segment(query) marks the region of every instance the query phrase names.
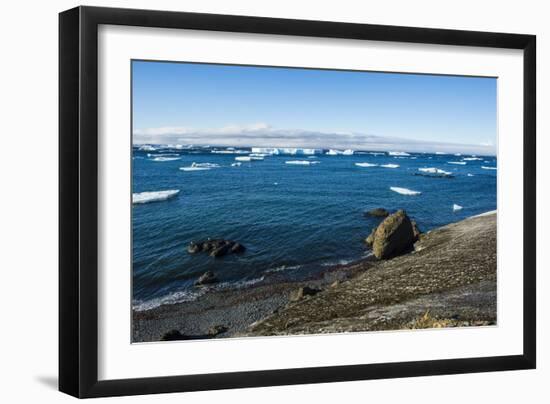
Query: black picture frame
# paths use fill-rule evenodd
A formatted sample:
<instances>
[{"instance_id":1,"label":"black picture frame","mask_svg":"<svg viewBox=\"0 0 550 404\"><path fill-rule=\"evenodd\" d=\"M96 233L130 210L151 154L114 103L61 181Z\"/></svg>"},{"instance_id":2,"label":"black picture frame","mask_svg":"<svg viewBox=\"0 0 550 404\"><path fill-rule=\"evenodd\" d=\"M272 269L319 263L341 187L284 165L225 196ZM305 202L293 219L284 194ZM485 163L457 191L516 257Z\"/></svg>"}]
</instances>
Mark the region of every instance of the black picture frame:
<instances>
[{"instance_id":1,"label":"black picture frame","mask_svg":"<svg viewBox=\"0 0 550 404\"><path fill-rule=\"evenodd\" d=\"M59 355L59 391L81 398L268 386L360 380L525 369L534 369L536 365L536 71L536 37L532 35L463 31L286 19L111 8L77 7L59 14ZM100 24L284 35L468 46L518 49L523 50L524 69L523 110L524 173L523 210L523 354L510 356L305 368L99 381L97 376L98 366L98 156L98 28Z\"/></svg>"}]
</instances>

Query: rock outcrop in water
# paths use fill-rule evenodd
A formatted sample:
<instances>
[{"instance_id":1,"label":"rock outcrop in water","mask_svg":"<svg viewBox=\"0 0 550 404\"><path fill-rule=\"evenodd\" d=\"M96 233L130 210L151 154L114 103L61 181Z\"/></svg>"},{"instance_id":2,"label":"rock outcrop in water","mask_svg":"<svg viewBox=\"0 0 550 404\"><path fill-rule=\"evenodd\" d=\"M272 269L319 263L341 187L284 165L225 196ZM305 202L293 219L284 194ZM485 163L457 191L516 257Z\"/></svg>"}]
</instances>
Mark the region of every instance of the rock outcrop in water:
<instances>
[{"instance_id":1,"label":"rock outcrop in water","mask_svg":"<svg viewBox=\"0 0 550 404\"><path fill-rule=\"evenodd\" d=\"M389 216L376 228L370 233L365 242L372 247L374 255L380 259L386 259L411 250L420 233L415 222L412 222L404 210L400 210Z\"/></svg>"},{"instance_id":2,"label":"rock outcrop in water","mask_svg":"<svg viewBox=\"0 0 550 404\"><path fill-rule=\"evenodd\" d=\"M390 212L383 208L376 208L365 212L365 216L380 217L385 217L389 216Z\"/></svg>"},{"instance_id":3,"label":"rock outcrop in water","mask_svg":"<svg viewBox=\"0 0 550 404\"><path fill-rule=\"evenodd\" d=\"M191 242L187 248L187 252L191 254L195 254L201 252L209 253L208 254L213 257L220 257L224 256L228 254L237 253L241 253L245 251L245 247L241 244L235 241L222 239L208 239L208 240L196 242Z\"/></svg>"},{"instance_id":4,"label":"rock outcrop in water","mask_svg":"<svg viewBox=\"0 0 550 404\"><path fill-rule=\"evenodd\" d=\"M195 282L195 286L201 286L218 282L218 280L212 271L207 271L199 277L197 281Z\"/></svg>"}]
</instances>

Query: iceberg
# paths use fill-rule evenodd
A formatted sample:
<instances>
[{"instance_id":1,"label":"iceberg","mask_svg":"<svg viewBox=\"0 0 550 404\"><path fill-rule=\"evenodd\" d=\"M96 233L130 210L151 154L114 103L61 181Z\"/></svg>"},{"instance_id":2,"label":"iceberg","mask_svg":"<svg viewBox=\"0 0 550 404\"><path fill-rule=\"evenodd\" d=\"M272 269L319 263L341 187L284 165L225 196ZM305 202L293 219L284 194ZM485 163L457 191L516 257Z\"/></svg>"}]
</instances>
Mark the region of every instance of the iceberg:
<instances>
[{"instance_id":1,"label":"iceberg","mask_svg":"<svg viewBox=\"0 0 550 404\"><path fill-rule=\"evenodd\" d=\"M343 151L335 149L329 149L325 154L330 156L343 155L349 156L354 155L354 151L350 149L347 149Z\"/></svg>"},{"instance_id":2,"label":"iceberg","mask_svg":"<svg viewBox=\"0 0 550 404\"><path fill-rule=\"evenodd\" d=\"M174 197L181 191L177 190L165 190L163 191L144 192L138 193L133 193L132 198L132 202L135 204L139 204L165 200Z\"/></svg>"},{"instance_id":3,"label":"iceberg","mask_svg":"<svg viewBox=\"0 0 550 404\"><path fill-rule=\"evenodd\" d=\"M140 147L139 146L139 150L144 151L156 151L156 148L152 147L154 146L148 145L144 145Z\"/></svg>"},{"instance_id":4,"label":"iceberg","mask_svg":"<svg viewBox=\"0 0 550 404\"><path fill-rule=\"evenodd\" d=\"M397 168L401 167L397 164L382 164L384 165L380 165L380 167L389 168Z\"/></svg>"},{"instance_id":5,"label":"iceberg","mask_svg":"<svg viewBox=\"0 0 550 404\"><path fill-rule=\"evenodd\" d=\"M461 160L466 161L471 161L482 160L482 158L476 157L465 157Z\"/></svg>"},{"instance_id":6,"label":"iceberg","mask_svg":"<svg viewBox=\"0 0 550 404\"><path fill-rule=\"evenodd\" d=\"M402 156L406 157L411 155L410 154L405 152L395 151L392 151L388 152L388 155L393 156Z\"/></svg>"},{"instance_id":7,"label":"iceberg","mask_svg":"<svg viewBox=\"0 0 550 404\"><path fill-rule=\"evenodd\" d=\"M489 170L497 170L497 167L481 166L482 169Z\"/></svg>"},{"instance_id":8,"label":"iceberg","mask_svg":"<svg viewBox=\"0 0 550 404\"><path fill-rule=\"evenodd\" d=\"M362 167L375 167L379 165L377 164L369 163L365 162L361 163L355 163L355 166Z\"/></svg>"},{"instance_id":9,"label":"iceberg","mask_svg":"<svg viewBox=\"0 0 550 404\"><path fill-rule=\"evenodd\" d=\"M252 147L251 152L256 154L277 155L307 155L322 154L322 149L308 148L278 147Z\"/></svg>"},{"instance_id":10,"label":"iceberg","mask_svg":"<svg viewBox=\"0 0 550 404\"><path fill-rule=\"evenodd\" d=\"M464 165L468 164L464 161L451 161L446 163L448 163L449 164L460 165Z\"/></svg>"},{"instance_id":11,"label":"iceberg","mask_svg":"<svg viewBox=\"0 0 550 404\"><path fill-rule=\"evenodd\" d=\"M240 167L242 163L240 162L235 162L230 165L233 167Z\"/></svg>"},{"instance_id":12,"label":"iceberg","mask_svg":"<svg viewBox=\"0 0 550 404\"><path fill-rule=\"evenodd\" d=\"M453 204L453 211L458 211L463 209L463 207L457 204Z\"/></svg>"},{"instance_id":13,"label":"iceberg","mask_svg":"<svg viewBox=\"0 0 550 404\"><path fill-rule=\"evenodd\" d=\"M420 195L421 193L422 192L411 190L406 188L396 187L390 187L391 190L400 194L405 195Z\"/></svg>"}]
</instances>

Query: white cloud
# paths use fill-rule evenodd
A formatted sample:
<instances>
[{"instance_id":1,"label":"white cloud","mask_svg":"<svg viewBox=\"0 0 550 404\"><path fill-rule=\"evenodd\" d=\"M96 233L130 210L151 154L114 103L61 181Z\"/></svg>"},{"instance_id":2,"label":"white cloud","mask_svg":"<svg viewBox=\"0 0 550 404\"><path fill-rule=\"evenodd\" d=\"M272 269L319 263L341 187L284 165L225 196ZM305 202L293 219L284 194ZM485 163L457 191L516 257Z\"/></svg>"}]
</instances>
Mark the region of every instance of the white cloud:
<instances>
[{"instance_id":1,"label":"white cloud","mask_svg":"<svg viewBox=\"0 0 550 404\"><path fill-rule=\"evenodd\" d=\"M437 151L451 153L495 154L495 147L491 144L474 145L440 142L432 142L394 137L388 137L357 133L345 132L325 132L296 129L282 129L274 128L267 124L262 122L245 125L232 125L210 129L194 129L187 127L166 127L139 129L134 131L133 144L184 144L230 146L289 147L330 148L364 150L398 150L416 152L433 152Z\"/></svg>"}]
</instances>

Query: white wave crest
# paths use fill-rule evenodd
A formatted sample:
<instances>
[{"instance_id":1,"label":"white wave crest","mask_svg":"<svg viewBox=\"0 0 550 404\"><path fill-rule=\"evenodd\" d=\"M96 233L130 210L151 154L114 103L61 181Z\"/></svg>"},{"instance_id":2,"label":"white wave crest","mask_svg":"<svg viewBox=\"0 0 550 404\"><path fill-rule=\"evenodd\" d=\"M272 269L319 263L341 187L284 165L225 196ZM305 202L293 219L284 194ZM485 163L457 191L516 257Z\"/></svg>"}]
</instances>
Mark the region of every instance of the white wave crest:
<instances>
[{"instance_id":1,"label":"white wave crest","mask_svg":"<svg viewBox=\"0 0 550 404\"><path fill-rule=\"evenodd\" d=\"M392 169L401 167L397 164L382 164L384 165L380 165L380 167L388 168L392 168Z\"/></svg>"},{"instance_id":2,"label":"white wave crest","mask_svg":"<svg viewBox=\"0 0 550 404\"><path fill-rule=\"evenodd\" d=\"M267 273L274 273L281 272L286 270L290 270L297 269L301 268L303 265L292 265L294 266L286 265L276 267L267 269L267 270L264 271Z\"/></svg>"},{"instance_id":3,"label":"white wave crest","mask_svg":"<svg viewBox=\"0 0 550 404\"><path fill-rule=\"evenodd\" d=\"M235 162L230 165L233 167L239 167L243 164L240 162Z\"/></svg>"},{"instance_id":4,"label":"white wave crest","mask_svg":"<svg viewBox=\"0 0 550 404\"><path fill-rule=\"evenodd\" d=\"M133 309L136 311L145 311L164 305L168 305L194 301L208 292L214 290L237 289L245 288L256 284L264 280L264 276L254 279L232 282L223 282L205 287L175 291L164 296L144 301L137 301L133 303Z\"/></svg>"},{"instance_id":5,"label":"white wave crest","mask_svg":"<svg viewBox=\"0 0 550 404\"><path fill-rule=\"evenodd\" d=\"M181 191L177 190L166 190L162 191L145 192L137 193L133 193L132 198L132 202L136 204L146 203L150 202L161 201L171 198L177 195Z\"/></svg>"},{"instance_id":6,"label":"white wave crest","mask_svg":"<svg viewBox=\"0 0 550 404\"><path fill-rule=\"evenodd\" d=\"M420 191L416 191L405 188L399 187L390 187L391 190L397 193L404 195L420 195L421 193Z\"/></svg>"},{"instance_id":7,"label":"white wave crest","mask_svg":"<svg viewBox=\"0 0 550 404\"><path fill-rule=\"evenodd\" d=\"M467 176L469 177L473 177L474 175L470 173L468 173Z\"/></svg>"},{"instance_id":8,"label":"white wave crest","mask_svg":"<svg viewBox=\"0 0 550 404\"><path fill-rule=\"evenodd\" d=\"M458 211L463 209L463 207L462 206L457 204L453 204L453 211Z\"/></svg>"},{"instance_id":9,"label":"white wave crest","mask_svg":"<svg viewBox=\"0 0 550 404\"><path fill-rule=\"evenodd\" d=\"M323 263L321 263L321 266L324 267L331 267L339 265L346 265L351 263L354 261L350 260L341 259L336 261L331 261Z\"/></svg>"},{"instance_id":10,"label":"white wave crest","mask_svg":"<svg viewBox=\"0 0 550 404\"><path fill-rule=\"evenodd\" d=\"M481 166L482 169L489 170L497 170L497 167Z\"/></svg>"},{"instance_id":11,"label":"white wave crest","mask_svg":"<svg viewBox=\"0 0 550 404\"><path fill-rule=\"evenodd\" d=\"M355 163L355 166L362 167L374 167L378 166L378 164L368 163L369 162L364 162L362 163Z\"/></svg>"},{"instance_id":12,"label":"white wave crest","mask_svg":"<svg viewBox=\"0 0 550 404\"><path fill-rule=\"evenodd\" d=\"M156 308L163 305L167 305L188 302L195 300L206 293L207 289L205 288L201 288L194 290L184 290L171 293L165 296L160 297L144 301L138 301L133 303L133 311L144 311Z\"/></svg>"}]
</instances>

